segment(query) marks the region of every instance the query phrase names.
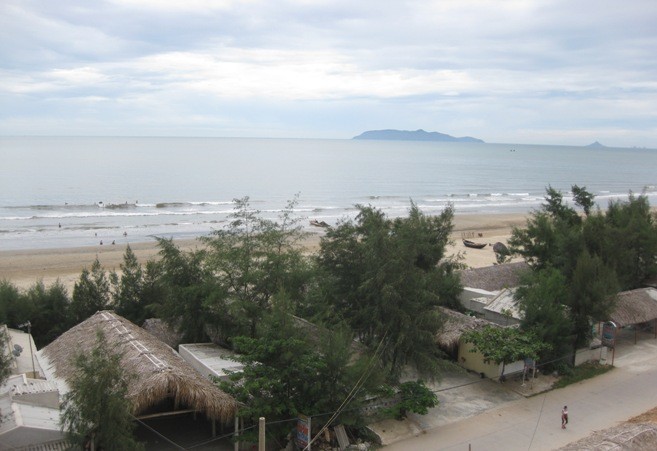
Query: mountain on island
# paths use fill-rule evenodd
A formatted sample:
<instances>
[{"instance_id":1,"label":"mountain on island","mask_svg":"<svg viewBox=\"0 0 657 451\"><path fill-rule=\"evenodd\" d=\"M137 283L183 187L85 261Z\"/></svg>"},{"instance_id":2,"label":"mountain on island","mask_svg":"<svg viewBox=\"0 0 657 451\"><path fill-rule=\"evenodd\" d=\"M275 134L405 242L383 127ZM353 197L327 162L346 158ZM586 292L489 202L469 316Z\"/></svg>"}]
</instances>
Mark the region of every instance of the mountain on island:
<instances>
[{"instance_id":1,"label":"mountain on island","mask_svg":"<svg viewBox=\"0 0 657 451\"><path fill-rule=\"evenodd\" d=\"M454 137L450 135L436 132L428 132L421 129L415 131L397 130L389 129L387 130L377 130L367 131L353 138L354 139L387 140L429 141L458 142L483 143L484 141L476 138L468 137Z\"/></svg>"},{"instance_id":2,"label":"mountain on island","mask_svg":"<svg viewBox=\"0 0 657 451\"><path fill-rule=\"evenodd\" d=\"M606 146L602 144L597 141L596 141L592 143L586 146L586 147L595 148L605 148Z\"/></svg>"}]
</instances>

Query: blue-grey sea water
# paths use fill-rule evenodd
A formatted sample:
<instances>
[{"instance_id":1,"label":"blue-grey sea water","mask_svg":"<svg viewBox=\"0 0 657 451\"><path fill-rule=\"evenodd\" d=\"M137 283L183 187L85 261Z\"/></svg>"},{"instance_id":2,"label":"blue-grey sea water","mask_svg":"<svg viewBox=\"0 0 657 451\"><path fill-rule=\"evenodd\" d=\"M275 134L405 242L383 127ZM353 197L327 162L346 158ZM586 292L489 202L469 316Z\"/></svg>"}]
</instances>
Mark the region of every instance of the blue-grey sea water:
<instances>
[{"instance_id":1,"label":"blue-grey sea water","mask_svg":"<svg viewBox=\"0 0 657 451\"><path fill-rule=\"evenodd\" d=\"M0 139L0 250L97 245L102 238L105 242L144 241L156 236L186 238L204 235L222 226L233 209L233 199L249 196L251 205L266 217L275 217L292 197L299 195L295 213L307 224L309 218L334 224L341 218L354 216L356 204L372 204L392 217L406 214L412 199L427 214L439 213L450 203L458 214L527 212L540 206L548 185L563 191L566 198L573 184L587 187L604 209L609 200L626 198L630 191L647 194L653 206L657 200L657 150L501 144L341 140L190 138L4 137Z\"/></svg>"}]
</instances>

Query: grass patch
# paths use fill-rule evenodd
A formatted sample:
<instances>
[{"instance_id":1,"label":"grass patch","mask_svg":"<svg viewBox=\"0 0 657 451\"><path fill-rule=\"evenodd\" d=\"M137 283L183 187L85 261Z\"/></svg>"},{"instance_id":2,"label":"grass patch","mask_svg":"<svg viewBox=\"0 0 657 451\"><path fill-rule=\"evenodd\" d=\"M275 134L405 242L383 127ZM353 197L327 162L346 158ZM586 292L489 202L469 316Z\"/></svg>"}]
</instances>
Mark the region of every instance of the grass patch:
<instances>
[{"instance_id":1,"label":"grass patch","mask_svg":"<svg viewBox=\"0 0 657 451\"><path fill-rule=\"evenodd\" d=\"M612 365L601 365L597 363L586 363L577 367L573 368L571 372L562 376L554 383L553 388L562 388L575 383L598 376L607 372L614 368Z\"/></svg>"}]
</instances>

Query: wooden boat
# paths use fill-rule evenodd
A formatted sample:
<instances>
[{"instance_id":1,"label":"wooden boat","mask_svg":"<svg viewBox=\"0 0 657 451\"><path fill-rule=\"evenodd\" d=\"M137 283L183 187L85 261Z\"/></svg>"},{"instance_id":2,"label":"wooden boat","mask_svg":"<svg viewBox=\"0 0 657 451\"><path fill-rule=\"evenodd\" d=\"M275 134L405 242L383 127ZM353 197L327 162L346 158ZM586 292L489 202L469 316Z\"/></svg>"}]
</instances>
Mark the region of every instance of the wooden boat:
<instances>
[{"instance_id":1,"label":"wooden boat","mask_svg":"<svg viewBox=\"0 0 657 451\"><path fill-rule=\"evenodd\" d=\"M463 239L463 243L466 247L478 249L481 249L487 246L487 244L485 243L477 243L469 240Z\"/></svg>"},{"instance_id":2,"label":"wooden boat","mask_svg":"<svg viewBox=\"0 0 657 451\"><path fill-rule=\"evenodd\" d=\"M310 225L324 228L329 227L329 224L324 221L310 220Z\"/></svg>"}]
</instances>

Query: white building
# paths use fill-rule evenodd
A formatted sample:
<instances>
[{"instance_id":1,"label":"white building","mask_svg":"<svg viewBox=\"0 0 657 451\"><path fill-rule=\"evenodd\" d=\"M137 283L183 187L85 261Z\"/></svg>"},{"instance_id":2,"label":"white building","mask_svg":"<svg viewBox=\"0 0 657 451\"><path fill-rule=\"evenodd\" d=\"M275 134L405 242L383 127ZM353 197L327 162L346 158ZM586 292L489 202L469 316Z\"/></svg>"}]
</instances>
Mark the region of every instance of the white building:
<instances>
[{"instance_id":1,"label":"white building","mask_svg":"<svg viewBox=\"0 0 657 451\"><path fill-rule=\"evenodd\" d=\"M233 351L223 348L213 343L194 343L192 344L180 344L178 349L180 356L198 372L205 377L211 377L226 381L231 373L242 371L243 365L237 362L232 358L236 355Z\"/></svg>"},{"instance_id":2,"label":"white building","mask_svg":"<svg viewBox=\"0 0 657 451\"><path fill-rule=\"evenodd\" d=\"M0 449L24 450L38 449L38 445L47 446L48 450L62 450L66 449L59 423L59 392L55 384L44 379L32 337L28 334L18 330L9 329L4 325L0 327L0 332L6 336L6 345L2 351L12 357L12 374L0 388Z\"/></svg>"},{"instance_id":3,"label":"white building","mask_svg":"<svg viewBox=\"0 0 657 451\"><path fill-rule=\"evenodd\" d=\"M520 314L513 298L514 289L519 285L520 277L523 272L529 270L529 266L524 262L517 262L465 270L460 272L460 276L463 287L459 300L466 309L474 312L488 320L501 325L508 325L517 324L521 318Z\"/></svg>"}]
</instances>

